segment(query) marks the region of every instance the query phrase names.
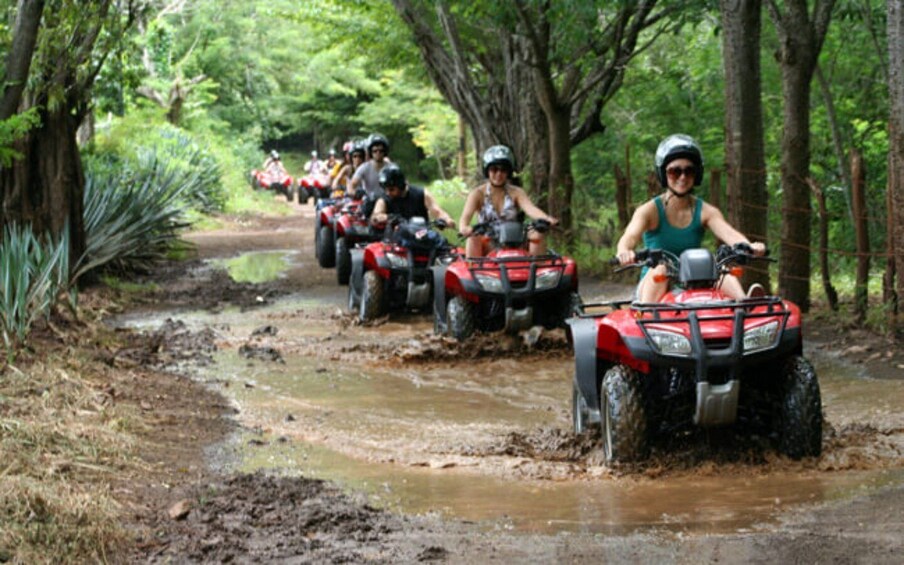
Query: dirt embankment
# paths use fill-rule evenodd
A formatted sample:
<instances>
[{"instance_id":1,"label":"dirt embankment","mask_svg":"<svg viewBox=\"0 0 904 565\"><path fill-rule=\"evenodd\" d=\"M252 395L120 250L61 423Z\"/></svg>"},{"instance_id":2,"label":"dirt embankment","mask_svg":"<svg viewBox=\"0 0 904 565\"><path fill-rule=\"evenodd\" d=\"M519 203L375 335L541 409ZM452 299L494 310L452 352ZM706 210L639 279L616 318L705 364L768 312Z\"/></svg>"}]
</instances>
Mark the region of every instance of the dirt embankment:
<instances>
[{"instance_id":1,"label":"dirt embankment","mask_svg":"<svg viewBox=\"0 0 904 565\"><path fill-rule=\"evenodd\" d=\"M648 530L625 536L600 536L593 532L549 535L490 530L437 516L402 516L371 507L362 497L346 494L327 483L300 477L221 474L207 466L206 450L232 433L231 407L200 384L172 371L190 371L190 363L204 363L214 340L210 336L189 332L175 321L161 329L135 338L109 354L109 364L142 368L141 376L121 384L121 401L134 403L149 417L139 437L147 472L127 478L132 486L122 497L135 532L130 552L119 556L122 560L158 562L411 562L612 561L679 562L896 562L904 545L904 490L896 487L845 502L787 512L779 525L753 532L707 536L686 536ZM329 272L307 269L265 286L227 282L219 272L182 267L154 275L161 288L151 300L216 309L231 304L253 311L256 306L301 287L335 284ZM310 210L298 207L298 214L278 221L267 219L195 238L201 258L242 250L282 248L285 240L302 241L303 253L310 252ZM468 455L512 454L576 460L588 456L593 447L552 430L506 436L496 443L483 445ZM387 363L425 362L441 351L454 351L441 340L426 339L416 346L405 340L379 352ZM894 368L902 360L896 348L868 350L861 359L870 370L877 364ZM855 333L827 326L819 328L818 336L833 348L843 338L847 347L857 346ZM165 366L169 371L146 370ZM516 351L525 344L511 343ZM888 378L901 378L890 370Z\"/></svg>"}]
</instances>

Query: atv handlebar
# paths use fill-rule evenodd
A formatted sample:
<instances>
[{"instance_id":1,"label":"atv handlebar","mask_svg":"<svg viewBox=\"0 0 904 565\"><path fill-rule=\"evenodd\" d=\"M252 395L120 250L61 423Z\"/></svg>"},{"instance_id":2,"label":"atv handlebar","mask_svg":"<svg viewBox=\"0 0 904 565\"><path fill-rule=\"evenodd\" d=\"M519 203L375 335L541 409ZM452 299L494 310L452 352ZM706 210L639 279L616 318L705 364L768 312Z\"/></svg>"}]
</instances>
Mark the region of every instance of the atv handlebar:
<instances>
[{"instance_id":1,"label":"atv handlebar","mask_svg":"<svg viewBox=\"0 0 904 565\"><path fill-rule=\"evenodd\" d=\"M463 238L484 235L491 237L495 237L497 222L482 222L473 225L471 233L466 237L462 232L458 232L458 237ZM552 227L552 223L544 219L537 219L522 225L528 230L534 230L540 233L547 233Z\"/></svg>"}]
</instances>

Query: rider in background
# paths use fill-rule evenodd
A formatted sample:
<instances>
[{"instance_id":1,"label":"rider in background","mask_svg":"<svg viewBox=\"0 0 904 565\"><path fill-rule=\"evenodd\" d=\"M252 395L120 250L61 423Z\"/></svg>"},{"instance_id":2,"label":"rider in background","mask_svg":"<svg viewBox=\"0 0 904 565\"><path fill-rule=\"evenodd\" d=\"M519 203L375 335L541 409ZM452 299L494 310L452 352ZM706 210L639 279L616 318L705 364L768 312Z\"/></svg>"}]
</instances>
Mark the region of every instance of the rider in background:
<instances>
[{"instance_id":1,"label":"rider in background","mask_svg":"<svg viewBox=\"0 0 904 565\"><path fill-rule=\"evenodd\" d=\"M374 133L369 136L366 144L368 160L354 172L351 182L351 190L354 194L359 187L364 189L369 203L366 207L365 213L369 215L372 211L374 203L384 194L379 182L379 173L389 161L388 156L390 146L387 138L380 134Z\"/></svg>"},{"instance_id":2,"label":"rider in background","mask_svg":"<svg viewBox=\"0 0 904 565\"><path fill-rule=\"evenodd\" d=\"M418 215L426 220L430 211L436 219L444 221L448 226L454 224L451 216L441 208L436 201L425 189L408 184L402 171L398 165L389 163L380 171L379 182L385 194L376 202L371 221L376 224L383 224L389 219L389 215L396 215L408 220Z\"/></svg>"},{"instance_id":3,"label":"rider in background","mask_svg":"<svg viewBox=\"0 0 904 565\"><path fill-rule=\"evenodd\" d=\"M265 160L262 169L268 172L274 171L280 173L285 173L286 169L281 161L279 153L275 150L271 150L268 156Z\"/></svg>"},{"instance_id":4,"label":"rider in background","mask_svg":"<svg viewBox=\"0 0 904 565\"><path fill-rule=\"evenodd\" d=\"M635 264L634 248L642 241L647 249L661 249L678 256L685 250L700 247L707 227L718 240L727 244L748 243L756 256L765 254L765 245L760 242L752 243L726 221L721 211L693 194L694 187L701 184L704 170L702 151L691 137L681 134L674 134L664 139L658 146L654 161L655 170L661 185L667 191L638 207L617 244L617 256L621 265ZM669 289L666 266L662 264L643 271L636 295L640 302L658 302ZM737 299L745 295L740 281L732 275L724 275L720 283L723 293L730 298ZM754 283L749 290L749 295L763 295L763 287Z\"/></svg>"},{"instance_id":5,"label":"rider in background","mask_svg":"<svg viewBox=\"0 0 904 565\"><path fill-rule=\"evenodd\" d=\"M363 141L349 141L344 145L345 161L339 168L332 182L332 190L346 189L354 172L363 164L365 157L366 149ZM347 195L352 194L346 190Z\"/></svg>"},{"instance_id":6,"label":"rider in background","mask_svg":"<svg viewBox=\"0 0 904 565\"><path fill-rule=\"evenodd\" d=\"M324 164L318 157L318 152L315 150L311 152L311 160L306 163L304 167L305 172L310 175L318 175L326 173L325 169Z\"/></svg>"},{"instance_id":7,"label":"rider in background","mask_svg":"<svg viewBox=\"0 0 904 565\"><path fill-rule=\"evenodd\" d=\"M490 251L490 240L487 236L471 237L473 230L470 224L474 214L478 213L478 223L496 223L521 220L522 212L534 220L544 220L555 226L559 220L548 215L535 205L523 189L512 184L510 180L514 172L514 158L510 149L503 145L496 145L486 150L483 155L483 172L487 182L474 187L469 194L459 221L459 232L467 238L466 253L468 257L483 257ZM546 253L546 244L544 235L532 229L528 233L530 255L542 255Z\"/></svg>"}]
</instances>

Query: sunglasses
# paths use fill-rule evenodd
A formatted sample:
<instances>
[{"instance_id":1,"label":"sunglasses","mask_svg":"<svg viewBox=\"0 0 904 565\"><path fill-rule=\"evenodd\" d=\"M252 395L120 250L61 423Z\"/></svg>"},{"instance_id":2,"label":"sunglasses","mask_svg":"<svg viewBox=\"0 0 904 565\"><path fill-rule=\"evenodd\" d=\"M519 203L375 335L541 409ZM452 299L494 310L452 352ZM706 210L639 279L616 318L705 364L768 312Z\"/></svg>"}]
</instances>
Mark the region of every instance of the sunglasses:
<instances>
[{"instance_id":1,"label":"sunglasses","mask_svg":"<svg viewBox=\"0 0 904 565\"><path fill-rule=\"evenodd\" d=\"M491 173L496 173L503 172L508 173L508 169L506 167L500 166L492 165L488 167L488 172Z\"/></svg>"},{"instance_id":2,"label":"sunglasses","mask_svg":"<svg viewBox=\"0 0 904 565\"><path fill-rule=\"evenodd\" d=\"M675 180L679 179L683 175L689 178L695 178L696 172L696 168L692 166L687 167L674 167L666 169L666 173L670 179Z\"/></svg>"}]
</instances>

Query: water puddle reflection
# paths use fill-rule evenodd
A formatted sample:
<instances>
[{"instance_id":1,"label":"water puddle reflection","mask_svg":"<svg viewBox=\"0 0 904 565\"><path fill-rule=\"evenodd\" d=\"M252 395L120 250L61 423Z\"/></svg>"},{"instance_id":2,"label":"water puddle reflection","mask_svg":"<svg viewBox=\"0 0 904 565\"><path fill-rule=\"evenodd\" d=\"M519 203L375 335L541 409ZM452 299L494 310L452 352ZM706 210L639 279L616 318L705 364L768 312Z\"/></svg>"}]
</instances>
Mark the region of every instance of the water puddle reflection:
<instances>
[{"instance_id":1,"label":"water puddle reflection","mask_svg":"<svg viewBox=\"0 0 904 565\"><path fill-rule=\"evenodd\" d=\"M226 259L216 259L211 261L212 264L226 269L232 279L237 282L243 283L260 283L273 281L283 276L290 267L290 256L299 252L287 251L277 251L275 252L255 252L245 253L237 257Z\"/></svg>"}]
</instances>

